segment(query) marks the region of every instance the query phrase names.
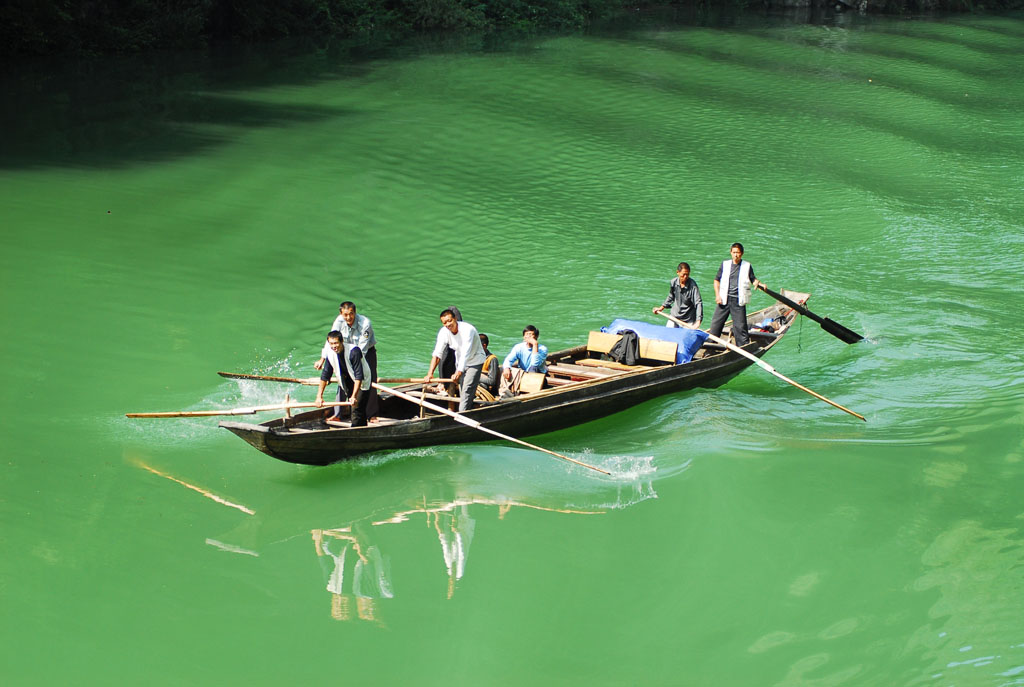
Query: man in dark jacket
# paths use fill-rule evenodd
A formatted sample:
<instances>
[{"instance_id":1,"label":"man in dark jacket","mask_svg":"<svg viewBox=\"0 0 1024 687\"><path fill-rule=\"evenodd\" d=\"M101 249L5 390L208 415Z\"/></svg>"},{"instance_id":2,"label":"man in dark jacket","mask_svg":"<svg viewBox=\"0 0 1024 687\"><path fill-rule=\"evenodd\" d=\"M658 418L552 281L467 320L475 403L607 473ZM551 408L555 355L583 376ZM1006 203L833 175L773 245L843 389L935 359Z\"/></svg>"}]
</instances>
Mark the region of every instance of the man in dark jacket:
<instances>
[{"instance_id":1,"label":"man in dark jacket","mask_svg":"<svg viewBox=\"0 0 1024 687\"><path fill-rule=\"evenodd\" d=\"M671 306L670 315L694 326L694 328L700 328L703 315L703 310L700 292L695 281L689 279L690 267L687 262L680 262L677 268L677 278L671 280L669 294L661 306L653 308L652 312L656 314L660 313L667 307ZM667 320L666 326L672 328L680 326L671 320Z\"/></svg>"}]
</instances>

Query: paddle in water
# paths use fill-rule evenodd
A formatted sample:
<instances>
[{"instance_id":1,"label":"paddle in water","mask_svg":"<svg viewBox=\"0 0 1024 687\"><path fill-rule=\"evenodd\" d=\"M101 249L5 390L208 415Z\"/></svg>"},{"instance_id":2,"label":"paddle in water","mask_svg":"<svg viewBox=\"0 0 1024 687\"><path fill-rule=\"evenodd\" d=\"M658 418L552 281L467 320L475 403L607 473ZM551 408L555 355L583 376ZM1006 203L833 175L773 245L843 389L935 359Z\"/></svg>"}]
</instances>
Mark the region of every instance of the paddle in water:
<instances>
[{"instance_id":1,"label":"paddle in water","mask_svg":"<svg viewBox=\"0 0 1024 687\"><path fill-rule=\"evenodd\" d=\"M809 310L804 306L776 292L769 289L763 284L759 284L758 288L777 300L818 323L822 329L848 344L856 343L862 341L864 337L827 317L822 318Z\"/></svg>"},{"instance_id":2,"label":"paddle in water","mask_svg":"<svg viewBox=\"0 0 1024 687\"><path fill-rule=\"evenodd\" d=\"M841 410L866 422L865 417L819 394L781 374L773 367L759 358L722 338L708 334L709 339L749 359L763 369L780 379ZM685 328L694 329L695 327L661 311L660 314Z\"/></svg>"}]
</instances>

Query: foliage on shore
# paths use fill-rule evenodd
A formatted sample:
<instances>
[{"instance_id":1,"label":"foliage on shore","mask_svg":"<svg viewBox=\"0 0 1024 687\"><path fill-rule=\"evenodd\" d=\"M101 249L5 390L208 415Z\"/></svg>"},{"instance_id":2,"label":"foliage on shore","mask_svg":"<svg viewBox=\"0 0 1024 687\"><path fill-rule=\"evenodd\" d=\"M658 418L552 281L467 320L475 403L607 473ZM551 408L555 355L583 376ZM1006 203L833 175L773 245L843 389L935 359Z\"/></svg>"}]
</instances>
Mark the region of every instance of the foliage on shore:
<instances>
[{"instance_id":1,"label":"foliage on shore","mask_svg":"<svg viewBox=\"0 0 1024 687\"><path fill-rule=\"evenodd\" d=\"M570 29L649 5L697 5L706 9L782 7L795 0L672 0L656 2L620 0L7 0L0 8L0 55L93 54L140 51L152 48L194 47L225 40L262 41L292 36L349 36L382 32L481 30L504 28ZM981 6L972 0L868 0L867 11L912 12L927 10L973 11ZM1024 6L1024 0L985 0L986 9L1003 9ZM864 0L810 0L816 4L858 6Z\"/></svg>"}]
</instances>

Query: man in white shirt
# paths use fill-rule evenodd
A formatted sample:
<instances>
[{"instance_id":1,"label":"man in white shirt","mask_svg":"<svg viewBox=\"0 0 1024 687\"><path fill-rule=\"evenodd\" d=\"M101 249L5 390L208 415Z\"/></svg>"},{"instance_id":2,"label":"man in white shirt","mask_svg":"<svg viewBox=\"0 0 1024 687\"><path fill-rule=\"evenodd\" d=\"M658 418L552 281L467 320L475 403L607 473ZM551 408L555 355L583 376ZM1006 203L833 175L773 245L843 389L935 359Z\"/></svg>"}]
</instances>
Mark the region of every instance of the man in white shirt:
<instances>
[{"instance_id":1,"label":"man in white shirt","mask_svg":"<svg viewBox=\"0 0 1024 687\"><path fill-rule=\"evenodd\" d=\"M446 309L439 314L442 326L438 333L428 372L426 376L426 382L431 379L446 345L455 352L455 371L452 375L452 380L458 383L460 396L459 412L464 412L472 408L475 393L480 381L481 370L486 358L477 329L470 323L457 320L451 309Z\"/></svg>"},{"instance_id":2,"label":"man in white shirt","mask_svg":"<svg viewBox=\"0 0 1024 687\"><path fill-rule=\"evenodd\" d=\"M338 331L342 336L342 342L347 348L358 347L370 368L372 374L370 380L363 385L369 395L365 409L369 422L375 422L378 411L377 391L369 384L378 381L376 341L371 321L365 316L357 313L355 304L350 301L340 303L338 316L334 321L330 331ZM331 351L329 344L325 342L320 358L314 366L316 370L321 370Z\"/></svg>"}]
</instances>

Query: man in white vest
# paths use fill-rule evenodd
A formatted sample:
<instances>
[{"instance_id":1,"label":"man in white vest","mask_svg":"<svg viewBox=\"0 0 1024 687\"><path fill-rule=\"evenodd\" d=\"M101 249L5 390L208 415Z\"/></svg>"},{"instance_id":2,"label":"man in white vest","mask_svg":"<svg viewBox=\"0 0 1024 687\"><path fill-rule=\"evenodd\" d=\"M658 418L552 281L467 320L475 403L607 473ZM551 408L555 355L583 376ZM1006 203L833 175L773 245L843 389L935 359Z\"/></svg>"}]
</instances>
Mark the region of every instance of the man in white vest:
<instances>
[{"instance_id":1,"label":"man in white vest","mask_svg":"<svg viewBox=\"0 0 1024 687\"><path fill-rule=\"evenodd\" d=\"M745 346L749 341L747 326L746 306L749 301L752 288L757 288L760 283L755 277L751 264L742 259L744 251L742 244L734 243L731 247L731 260L723 261L715 278L714 285L716 301L716 307L709 330L710 334L719 337L727 319L732 318L732 332L737 346Z\"/></svg>"},{"instance_id":2,"label":"man in white vest","mask_svg":"<svg viewBox=\"0 0 1024 687\"><path fill-rule=\"evenodd\" d=\"M352 427L358 427L367 425L366 411L368 400L371 376L370 367L362 353L360 347L345 343L341 332L333 329L327 336L327 355L321 374L316 401L317 406L322 406L324 391L336 371L339 380L337 398L338 402L351 401L350 418ZM336 420L340 419L340 408L336 406L329 419Z\"/></svg>"},{"instance_id":3,"label":"man in white vest","mask_svg":"<svg viewBox=\"0 0 1024 687\"><path fill-rule=\"evenodd\" d=\"M371 380L363 384L363 390L369 394L365 410L369 421L375 423L378 410L378 399L376 389L369 384L378 381L376 341L371 321L364 315L357 313L355 304L350 301L343 301L339 307L339 314L332 324L330 331L339 331L342 336L342 342L345 347L358 347L371 370ZM313 366L320 371L332 351L326 340L320 358Z\"/></svg>"}]
</instances>

